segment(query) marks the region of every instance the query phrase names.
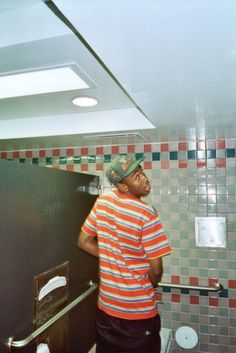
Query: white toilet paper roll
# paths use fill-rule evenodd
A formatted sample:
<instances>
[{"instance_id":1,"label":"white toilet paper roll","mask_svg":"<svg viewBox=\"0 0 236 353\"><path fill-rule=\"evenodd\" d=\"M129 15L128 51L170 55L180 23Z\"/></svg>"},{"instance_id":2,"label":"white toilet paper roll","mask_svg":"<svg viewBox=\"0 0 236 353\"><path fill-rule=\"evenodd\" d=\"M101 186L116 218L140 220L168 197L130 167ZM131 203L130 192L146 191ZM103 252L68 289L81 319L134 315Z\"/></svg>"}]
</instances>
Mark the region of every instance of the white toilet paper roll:
<instances>
[{"instance_id":1,"label":"white toilet paper roll","mask_svg":"<svg viewBox=\"0 0 236 353\"><path fill-rule=\"evenodd\" d=\"M190 349L194 348L197 345L198 341L198 336L195 330L190 327L186 326L181 326L183 327L178 328L176 332L175 337L177 343L181 348Z\"/></svg>"},{"instance_id":2,"label":"white toilet paper roll","mask_svg":"<svg viewBox=\"0 0 236 353\"><path fill-rule=\"evenodd\" d=\"M50 353L50 351L48 345L44 343L40 343L37 347L37 349L36 353Z\"/></svg>"}]
</instances>

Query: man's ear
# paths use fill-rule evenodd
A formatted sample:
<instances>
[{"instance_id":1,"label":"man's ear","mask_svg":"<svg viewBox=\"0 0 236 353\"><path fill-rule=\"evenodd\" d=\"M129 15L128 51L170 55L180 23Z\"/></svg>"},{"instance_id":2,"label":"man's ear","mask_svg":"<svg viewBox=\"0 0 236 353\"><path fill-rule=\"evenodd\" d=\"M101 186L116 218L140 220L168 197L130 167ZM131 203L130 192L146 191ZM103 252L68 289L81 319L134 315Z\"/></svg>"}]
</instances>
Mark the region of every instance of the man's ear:
<instances>
[{"instance_id":1,"label":"man's ear","mask_svg":"<svg viewBox=\"0 0 236 353\"><path fill-rule=\"evenodd\" d=\"M118 189L121 193L127 193L129 190L128 184L127 186L125 183L119 183L119 181L116 185Z\"/></svg>"}]
</instances>

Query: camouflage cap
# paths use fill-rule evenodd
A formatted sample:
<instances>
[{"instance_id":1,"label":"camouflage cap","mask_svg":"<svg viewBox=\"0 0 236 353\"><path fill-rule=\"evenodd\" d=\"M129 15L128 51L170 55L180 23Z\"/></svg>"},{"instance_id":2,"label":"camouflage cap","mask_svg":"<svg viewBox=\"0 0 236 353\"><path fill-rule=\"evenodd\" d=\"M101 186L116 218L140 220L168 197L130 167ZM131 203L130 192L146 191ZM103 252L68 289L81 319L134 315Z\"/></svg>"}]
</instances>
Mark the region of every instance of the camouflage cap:
<instances>
[{"instance_id":1,"label":"camouflage cap","mask_svg":"<svg viewBox=\"0 0 236 353\"><path fill-rule=\"evenodd\" d=\"M106 176L108 180L110 183L115 185L125 177L132 173L139 165L144 159L144 157L142 157L136 160L134 160L130 158L126 155L117 155L110 163L107 168L106 172Z\"/></svg>"}]
</instances>

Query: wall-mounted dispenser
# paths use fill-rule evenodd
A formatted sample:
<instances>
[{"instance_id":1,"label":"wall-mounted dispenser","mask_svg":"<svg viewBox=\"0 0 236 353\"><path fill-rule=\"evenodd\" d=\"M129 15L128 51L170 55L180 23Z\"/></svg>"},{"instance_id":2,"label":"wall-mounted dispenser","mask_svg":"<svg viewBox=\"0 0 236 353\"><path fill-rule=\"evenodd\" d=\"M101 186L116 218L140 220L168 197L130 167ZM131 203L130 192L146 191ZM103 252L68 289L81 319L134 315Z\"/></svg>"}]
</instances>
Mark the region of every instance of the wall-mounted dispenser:
<instances>
[{"instance_id":1,"label":"wall-mounted dispenser","mask_svg":"<svg viewBox=\"0 0 236 353\"><path fill-rule=\"evenodd\" d=\"M195 242L197 247L225 248L226 246L226 222L225 217L195 217Z\"/></svg>"}]
</instances>

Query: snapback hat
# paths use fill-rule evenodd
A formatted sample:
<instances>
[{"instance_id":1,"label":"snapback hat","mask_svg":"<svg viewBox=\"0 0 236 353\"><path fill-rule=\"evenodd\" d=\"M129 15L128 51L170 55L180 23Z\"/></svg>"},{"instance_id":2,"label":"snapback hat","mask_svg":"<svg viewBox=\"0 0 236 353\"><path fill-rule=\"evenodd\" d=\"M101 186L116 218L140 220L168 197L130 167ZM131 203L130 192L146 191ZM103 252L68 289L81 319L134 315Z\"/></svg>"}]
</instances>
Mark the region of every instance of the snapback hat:
<instances>
[{"instance_id":1,"label":"snapback hat","mask_svg":"<svg viewBox=\"0 0 236 353\"><path fill-rule=\"evenodd\" d=\"M106 176L108 180L110 183L115 185L125 177L131 174L139 165L144 159L144 157L142 157L136 160L134 160L130 158L126 155L118 155L111 161L107 168L106 172Z\"/></svg>"}]
</instances>

